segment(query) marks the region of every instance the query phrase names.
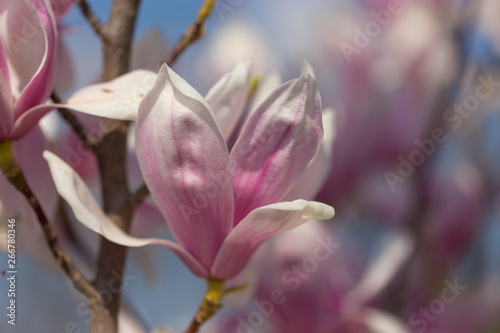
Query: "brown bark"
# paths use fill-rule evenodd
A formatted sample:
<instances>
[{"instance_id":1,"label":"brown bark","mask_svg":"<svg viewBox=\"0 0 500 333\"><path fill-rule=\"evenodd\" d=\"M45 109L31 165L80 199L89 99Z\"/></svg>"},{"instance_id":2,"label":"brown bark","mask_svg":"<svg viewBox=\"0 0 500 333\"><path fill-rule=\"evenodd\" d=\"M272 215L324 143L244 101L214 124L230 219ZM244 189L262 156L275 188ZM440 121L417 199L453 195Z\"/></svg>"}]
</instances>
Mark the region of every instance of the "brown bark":
<instances>
[{"instance_id":1,"label":"brown bark","mask_svg":"<svg viewBox=\"0 0 500 333\"><path fill-rule=\"evenodd\" d=\"M128 127L128 122L106 119L110 131L106 133L102 140L94 149L97 157L102 185L102 193L104 210L113 221L123 230L129 232L132 213L131 196L128 189L126 173L126 147ZM117 318L120 306L120 299L127 248L113 243L101 237L101 244L97 262L97 270L94 282L95 288L100 292L102 301L90 304L91 312L91 333L114 333L118 331ZM115 0L112 6L110 20L103 28L106 38L103 39L103 80L107 81L125 73L129 70L130 51L137 12L140 0Z\"/></svg>"}]
</instances>

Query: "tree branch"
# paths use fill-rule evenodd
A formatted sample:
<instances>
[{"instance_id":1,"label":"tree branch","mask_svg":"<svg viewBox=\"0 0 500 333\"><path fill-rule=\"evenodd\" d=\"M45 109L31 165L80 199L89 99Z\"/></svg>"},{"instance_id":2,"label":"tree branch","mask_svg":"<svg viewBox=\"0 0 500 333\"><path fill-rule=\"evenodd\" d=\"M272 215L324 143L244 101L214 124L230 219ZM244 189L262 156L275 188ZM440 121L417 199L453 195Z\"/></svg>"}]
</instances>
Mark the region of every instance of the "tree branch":
<instances>
[{"instance_id":1,"label":"tree branch","mask_svg":"<svg viewBox=\"0 0 500 333\"><path fill-rule=\"evenodd\" d=\"M108 23L104 28L106 35L109 37L108 40L103 40L103 81L109 81L129 71L130 53L136 18L140 0L114 0L111 10L110 18Z\"/></svg>"},{"instance_id":2,"label":"tree branch","mask_svg":"<svg viewBox=\"0 0 500 333\"><path fill-rule=\"evenodd\" d=\"M105 120L111 122L110 126L113 130L105 134L101 142L93 148L97 158L101 179L104 210L110 219L123 231L129 232L133 209L127 183L126 164L126 148L128 128L128 122L115 120ZM106 302L102 302L91 304L91 333L118 333L118 317L124 269L127 252L127 248L109 241L101 236L101 243L97 260L96 275L93 283L96 289L100 291L103 297L106 292ZM102 39L103 51L103 80L108 81L126 73L129 69L130 52L135 23L140 0L114 0L108 24L103 28L108 39Z\"/></svg>"},{"instance_id":3,"label":"tree branch","mask_svg":"<svg viewBox=\"0 0 500 333\"><path fill-rule=\"evenodd\" d=\"M203 35L205 30L205 23L212 11L215 4L216 0L205 0L200 9L197 17L194 23L186 30L184 34L174 47L172 51L168 57L164 61L167 65L171 66L176 60L183 51L191 44L195 42L200 39Z\"/></svg>"},{"instance_id":4,"label":"tree branch","mask_svg":"<svg viewBox=\"0 0 500 333\"><path fill-rule=\"evenodd\" d=\"M105 33L103 24L100 21L91 9L86 0L75 0L75 2L80 8L82 13L89 23L92 28L93 28L94 32L104 40L107 39L106 33Z\"/></svg>"},{"instance_id":5,"label":"tree branch","mask_svg":"<svg viewBox=\"0 0 500 333\"><path fill-rule=\"evenodd\" d=\"M34 211L41 226L46 242L49 247L51 252L59 265L72 282L75 288L87 297L91 303L101 301L102 299L99 293L77 268L75 267L70 259L60 246L55 232L47 218L37 198L32 191L27 183L24 175L20 167L14 159L12 149L12 145L10 141L4 141L0 143L1 156L0 161L1 168L4 174L11 184L15 186L27 199Z\"/></svg>"}]
</instances>

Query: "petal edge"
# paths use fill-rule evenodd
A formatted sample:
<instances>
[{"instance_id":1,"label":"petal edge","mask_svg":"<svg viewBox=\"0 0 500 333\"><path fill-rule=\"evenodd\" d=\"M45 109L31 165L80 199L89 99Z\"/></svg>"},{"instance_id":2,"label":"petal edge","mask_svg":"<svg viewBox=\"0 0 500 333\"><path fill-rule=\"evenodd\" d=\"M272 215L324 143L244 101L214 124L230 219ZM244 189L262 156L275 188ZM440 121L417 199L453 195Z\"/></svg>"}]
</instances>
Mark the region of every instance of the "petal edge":
<instances>
[{"instance_id":1,"label":"petal edge","mask_svg":"<svg viewBox=\"0 0 500 333\"><path fill-rule=\"evenodd\" d=\"M109 219L100 208L86 185L77 173L67 164L61 159L49 151L44 151L43 156L47 161L58 192L67 202L71 207L77 219L88 228L98 233L107 239L120 245L132 247L139 247L151 244L155 244L164 246L173 250L190 269L197 275L202 277L206 277L208 272L187 251L177 244L167 240L154 238L139 238L131 236L124 232Z\"/></svg>"},{"instance_id":2,"label":"petal edge","mask_svg":"<svg viewBox=\"0 0 500 333\"><path fill-rule=\"evenodd\" d=\"M214 277L224 279L233 277L241 271L261 243L270 237L279 233L291 230L312 219L324 220L332 218L335 213L333 207L317 202L302 200L297 200L290 202L282 202L260 207L252 211L229 233L217 255L211 272Z\"/></svg>"}]
</instances>

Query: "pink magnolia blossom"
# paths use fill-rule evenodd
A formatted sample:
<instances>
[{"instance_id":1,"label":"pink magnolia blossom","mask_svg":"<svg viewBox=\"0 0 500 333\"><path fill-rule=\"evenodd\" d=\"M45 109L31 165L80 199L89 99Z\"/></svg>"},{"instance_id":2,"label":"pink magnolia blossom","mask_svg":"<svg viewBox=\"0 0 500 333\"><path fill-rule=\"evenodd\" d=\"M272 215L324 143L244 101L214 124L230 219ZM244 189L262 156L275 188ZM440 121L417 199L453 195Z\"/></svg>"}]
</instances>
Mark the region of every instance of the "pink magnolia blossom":
<instances>
[{"instance_id":1,"label":"pink magnolia blossom","mask_svg":"<svg viewBox=\"0 0 500 333\"><path fill-rule=\"evenodd\" d=\"M451 10L437 1L419 1L401 2L401 13L391 16L391 21L369 45L346 57L339 46L342 42L353 46L354 26L364 30L371 18L370 10L379 11L388 4L384 1L364 1L357 11L340 11L343 15L326 21L324 30L333 32L323 36L325 45L328 49L324 56L322 68L332 68L335 75L331 75L334 85L339 89L327 95L342 100L343 106L338 114L338 138L334 150L335 167L318 198L326 202L337 205L360 200L359 193L366 195L366 191L379 191L384 189L367 189L371 185L367 181L374 183L385 171L397 168L399 155L406 156L415 149L415 139L423 140L426 136L426 132L435 110L436 91L443 91L457 78L457 60L454 41L447 32L449 24L443 15ZM406 203L398 196L405 190L399 182L396 186L398 192L380 193L393 203L391 212L378 212L385 220L390 219L401 224L401 213L393 213L405 209ZM379 205L379 196L371 195L372 206ZM325 101L326 105L337 101ZM419 29L419 34L410 33Z\"/></svg>"},{"instance_id":2,"label":"pink magnolia blossom","mask_svg":"<svg viewBox=\"0 0 500 333\"><path fill-rule=\"evenodd\" d=\"M429 206L424 217L425 222L422 226L420 242L426 246L416 253L415 257L408 269L409 281L406 289L408 293L415 296L407 301L407 306L412 310L431 302L435 295L436 281L440 282L446 278L454 275L469 254L480 229L482 221L481 215L485 200L485 186L478 170L473 164L466 160L457 159L454 163L456 169L450 170L446 167L431 175L429 185L425 192L429 199Z\"/></svg>"},{"instance_id":3,"label":"pink magnolia blossom","mask_svg":"<svg viewBox=\"0 0 500 333\"><path fill-rule=\"evenodd\" d=\"M136 129L136 145L139 162L147 185L178 243L159 239L139 239L124 233L105 216L83 181L69 166L53 154L46 152L44 156L48 162L59 193L69 203L80 222L114 242L127 246L143 246L149 244L160 244L173 250L197 276L208 278L228 279L238 274L261 243L273 235L293 229L311 219L330 219L334 214L333 208L320 203L303 200L280 203L315 156L323 137L320 95L314 78L308 74L279 86L270 95L249 118L230 153L220 129L225 125L217 122L211 107L202 96L167 66L163 66L152 89L144 98L139 107Z\"/></svg>"},{"instance_id":4,"label":"pink magnolia blossom","mask_svg":"<svg viewBox=\"0 0 500 333\"><path fill-rule=\"evenodd\" d=\"M45 102L52 92L54 82L53 67L56 50L57 32L55 20L50 4L42 0L22 0L18 1L1 1L0 6L0 118L0 141L6 139L17 139L21 137L34 127L40 118L53 108L41 104Z\"/></svg>"},{"instance_id":5,"label":"pink magnolia blossom","mask_svg":"<svg viewBox=\"0 0 500 333\"><path fill-rule=\"evenodd\" d=\"M0 141L12 140L12 149L15 159L22 169L28 184L39 200L41 207L50 219L54 218L58 201L57 194L48 169L42 158L42 152L49 147L42 132L36 125L39 119L53 108L42 104L47 100L53 89L53 67L56 52L57 34L54 14L49 2L40 0L0 1ZM20 249L24 249L38 261L54 266L55 263L45 245L41 230L36 221L36 217L28 201L4 176L0 173L0 217L5 221L14 217L18 229ZM1 225L0 234L5 236L7 225ZM6 249L7 237L4 242L0 241L2 251Z\"/></svg>"},{"instance_id":6,"label":"pink magnolia blossom","mask_svg":"<svg viewBox=\"0 0 500 333\"><path fill-rule=\"evenodd\" d=\"M214 112L215 117L221 126L221 131L227 143L229 150L237 139L243 126L266 98L278 87L282 84L281 76L277 73L272 73L259 79L252 99L248 100L248 96L252 82L252 67L250 61L240 61L233 70L225 75L210 89L205 98ZM332 168L332 157L333 145L336 138L336 112L330 108L322 110L322 121L324 128L324 135L317 154L296 182L294 187L288 192L284 200L289 201L300 199L312 200L322 187ZM301 74L309 74L315 78L314 70L309 62L303 60Z\"/></svg>"},{"instance_id":7,"label":"pink magnolia blossom","mask_svg":"<svg viewBox=\"0 0 500 333\"><path fill-rule=\"evenodd\" d=\"M485 189L478 169L471 163L467 161L457 161L455 170L451 171L447 170L447 174L436 174L429 195L432 205L426 217L426 224L423 229L424 236L429 242L427 246L435 248L434 259L441 268L451 268L460 263L473 241L480 226L482 209L485 201Z\"/></svg>"},{"instance_id":8,"label":"pink magnolia blossom","mask_svg":"<svg viewBox=\"0 0 500 333\"><path fill-rule=\"evenodd\" d=\"M387 312L371 307L373 301L393 279L411 253L411 245L408 241L408 236L401 233L391 233L385 238L381 249L363 270L357 249L345 238L336 238L319 222L305 224L288 233L279 236L262 248L257 255L260 260L257 275L259 279L254 297L250 297L246 309L210 325L208 332L279 332L300 333L304 332L323 333L359 332L402 333L409 331L403 322Z\"/></svg>"},{"instance_id":9,"label":"pink magnolia blossom","mask_svg":"<svg viewBox=\"0 0 500 333\"><path fill-rule=\"evenodd\" d=\"M58 21L63 17L68 14L68 13L72 8L74 4L74 0L50 0L50 3L53 10L55 16Z\"/></svg>"}]
</instances>

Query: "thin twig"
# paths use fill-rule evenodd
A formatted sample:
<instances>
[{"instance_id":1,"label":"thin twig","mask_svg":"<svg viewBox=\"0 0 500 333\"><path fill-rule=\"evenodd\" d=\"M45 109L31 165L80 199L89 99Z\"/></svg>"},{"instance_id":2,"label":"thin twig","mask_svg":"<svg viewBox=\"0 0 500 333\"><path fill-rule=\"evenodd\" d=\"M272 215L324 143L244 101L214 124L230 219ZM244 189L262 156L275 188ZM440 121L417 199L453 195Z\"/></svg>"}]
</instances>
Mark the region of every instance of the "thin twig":
<instances>
[{"instance_id":1,"label":"thin twig","mask_svg":"<svg viewBox=\"0 0 500 333\"><path fill-rule=\"evenodd\" d=\"M177 43L168 57L164 61L167 65L171 66L176 60L181 53L191 44L197 41L203 36L205 28L205 23L210 15L215 4L216 0L205 0L200 9L197 17L195 21L185 32L181 39Z\"/></svg>"},{"instance_id":2,"label":"thin twig","mask_svg":"<svg viewBox=\"0 0 500 333\"><path fill-rule=\"evenodd\" d=\"M88 132L80 122L76 116L68 109L64 108L57 108L58 112L65 121L71 126L75 133L81 140L85 144L88 149L93 150L94 147L92 138L88 134ZM53 102L57 104L61 102L57 94L53 91L51 98Z\"/></svg>"},{"instance_id":3,"label":"thin twig","mask_svg":"<svg viewBox=\"0 0 500 333\"><path fill-rule=\"evenodd\" d=\"M7 179L25 196L33 209L41 226L46 241L54 257L61 268L73 283L74 287L87 297L90 302L97 301L102 301L99 293L77 268L73 264L71 260L60 246L55 232L48 220L37 198L32 191L27 183L24 175L19 165L12 159L9 161L2 161L2 170ZM11 149L11 147L6 147L6 149ZM8 154L12 152L7 151ZM10 143L4 143L7 145Z\"/></svg>"},{"instance_id":4,"label":"thin twig","mask_svg":"<svg viewBox=\"0 0 500 333\"><path fill-rule=\"evenodd\" d=\"M195 317L186 331L185 333L194 333L198 332L201 325L201 323L199 323Z\"/></svg>"},{"instance_id":5,"label":"thin twig","mask_svg":"<svg viewBox=\"0 0 500 333\"><path fill-rule=\"evenodd\" d=\"M86 0L75 0L75 2L80 8L82 13L89 23L90 25L98 36L100 36L103 40L107 39L107 36L105 32L103 24L100 21L95 14L94 14Z\"/></svg>"},{"instance_id":6,"label":"thin twig","mask_svg":"<svg viewBox=\"0 0 500 333\"><path fill-rule=\"evenodd\" d=\"M200 327L220 311L223 306L222 302L224 297L229 294L240 291L248 287L248 285L246 284L225 289L224 288L225 281L214 278L208 278L207 280L208 286L207 291L193 319L185 333L194 333L198 332Z\"/></svg>"},{"instance_id":7,"label":"thin twig","mask_svg":"<svg viewBox=\"0 0 500 333\"><path fill-rule=\"evenodd\" d=\"M219 311L221 310L223 305L222 300L226 293L228 293L224 289L224 282L226 281L212 278L207 279L208 285L207 291L190 325L184 333L196 333L202 325L215 315Z\"/></svg>"},{"instance_id":8,"label":"thin twig","mask_svg":"<svg viewBox=\"0 0 500 333\"><path fill-rule=\"evenodd\" d=\"M73 264L71 260L59 245L55 232L46 217L37 199L27 184L21 189L21 191L30 203L36 214L42 228L47 243L53 255L60 266L73 283L76 289L82 293L90 300L99 300L101 296L93 286Z\"/></svg>"}]
</instances>

